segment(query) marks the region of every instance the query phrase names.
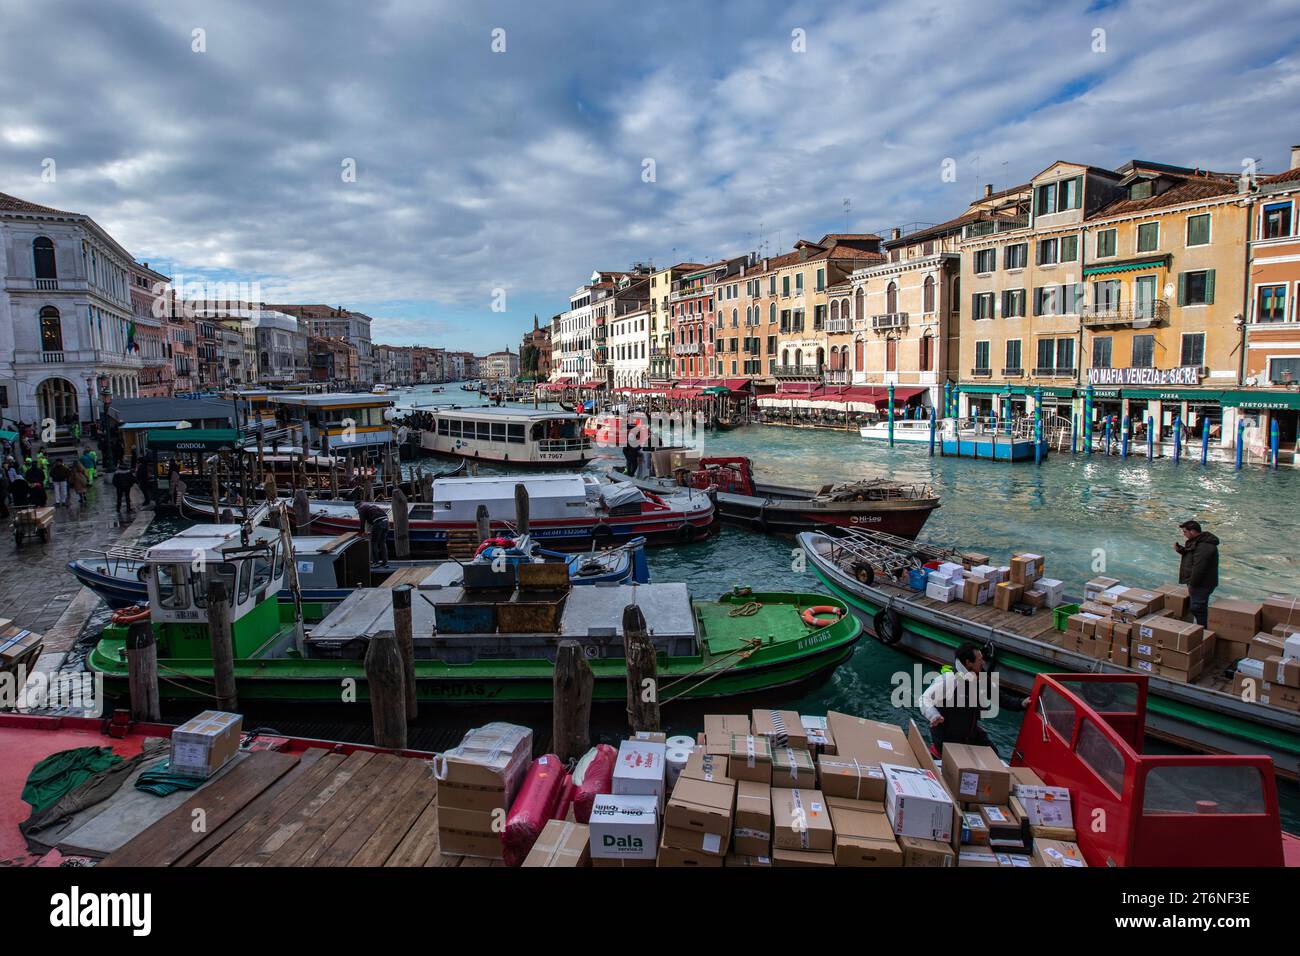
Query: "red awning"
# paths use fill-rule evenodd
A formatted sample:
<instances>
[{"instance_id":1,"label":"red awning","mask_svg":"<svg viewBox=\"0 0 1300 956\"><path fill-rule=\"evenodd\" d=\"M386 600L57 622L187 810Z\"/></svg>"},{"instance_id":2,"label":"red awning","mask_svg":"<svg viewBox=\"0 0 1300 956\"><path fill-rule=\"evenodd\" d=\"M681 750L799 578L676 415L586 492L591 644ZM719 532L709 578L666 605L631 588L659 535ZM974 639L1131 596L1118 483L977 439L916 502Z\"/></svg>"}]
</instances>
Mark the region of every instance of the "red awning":
<instances>
[{"instance_id":1,"label":"red awning","mask_svg":"<svg viewBox=\"0 0 1300 956\"><path fill-rule=\"evenodd\" d=\"M747 391L750 387L750 380L746 379L724 379L721 384L733 392Z\"/></svg>"},{"instance_id":2,"label":"red awning","mask_svg":"<svg viewBox=\"0 0 1300 956\"><path fill-rule=\"evenodd\" d=\"M702 396L702 390L698 388L679 388L668 389L667 395L672 398L693 399Z\"/></svg>"},{"instance_id":3,"label":"red awning","mask_svg":"<svg viewBox=\"0 0 1300 956\"><path fill-rule=\"evenodd\" d=\"M602 380L593 380L595 379L582 382L578 387L582 389L596 389L605 387L606 383Z\"/></svg>"},{"instance_id":4,"label":"red awning","mask_svg":"<svg viewBox=\"0 0 1300 956\"><path fill-rule=\"evenodd\" d=\"M779 384L777 391L774 394L778 397L785 395L805 397L818 391L821 387L819 383L813 382L784 382Z\"/></svg>"}]
</instances>

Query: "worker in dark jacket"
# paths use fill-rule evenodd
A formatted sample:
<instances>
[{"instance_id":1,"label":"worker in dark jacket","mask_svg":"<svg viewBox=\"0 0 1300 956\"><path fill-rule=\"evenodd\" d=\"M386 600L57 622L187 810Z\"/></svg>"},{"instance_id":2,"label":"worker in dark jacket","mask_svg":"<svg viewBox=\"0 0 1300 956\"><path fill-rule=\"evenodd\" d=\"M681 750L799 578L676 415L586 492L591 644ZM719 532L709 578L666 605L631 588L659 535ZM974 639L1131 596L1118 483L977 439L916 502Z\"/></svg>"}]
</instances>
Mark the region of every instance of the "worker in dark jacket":
<instances>
[{"instance_id":1,"label":"worker in dark jacket","mask_svg":"<svg viewBox=\"0 0 1300 956\"><path fill-rule=\"evenodd\" d=\"M387 536L389 528L388 512L373 502L366 501L358 497L355 503L362 530L370 533L372 564L380 567L388 565L387 544Z\"/></svg>"},{"instance_id":2,"label":"worker in dark jacket","mask_svg":"<svg viewBox=\"0 0 1300 956\"><path fill-rule=\"evenodd\" d=\"M116 511L120 515L125 502L128 519L132 514L132 509L130 492L135 482L133 475L126 461L119 461L111 480L117 496L116 501Z\"/></svg>"},{"instance_id":3,"label":"worker in dark jacket","mask_svg":"<svg viewBox=\"0 0 1300 956\"><path fill-rule=\"evenodd\" d=\"M1203 627L1207 625L1209 597L1218 584L1219 557L1218 552L1219 539L1213 534L1203 531L1198 521L1188 520L1179 525L1184 537L1184 543L1174 545L1180 557L1179 583L1187 585L1189 593L1189 607L1195 621Z\"/></svg>"}]
</instances>

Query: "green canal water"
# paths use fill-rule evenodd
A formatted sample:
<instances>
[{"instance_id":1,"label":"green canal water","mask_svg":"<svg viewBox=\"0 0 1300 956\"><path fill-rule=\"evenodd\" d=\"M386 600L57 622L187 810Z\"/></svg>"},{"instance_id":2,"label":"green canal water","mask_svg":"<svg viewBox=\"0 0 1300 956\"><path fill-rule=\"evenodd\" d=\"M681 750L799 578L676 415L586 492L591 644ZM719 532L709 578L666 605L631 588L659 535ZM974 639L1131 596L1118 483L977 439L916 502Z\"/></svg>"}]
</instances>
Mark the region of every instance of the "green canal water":
<instances>
[{"instance_id":1,"label":"green canal water","mask_svg":"<svg viewBox=\"0 0 1300 956\"><path fill-rule=\"evenodd\" d=\"M922 532L921 540L984 552L1005 563L1013 549L1044 553L1047 575L1064 580L1067 594L1079 595L1087 579L1103 572L1135 587L1177 581L1177 523L1193 516L1221 539L1221 596L1253 597L1298 590L1296 544L1300 539L1300 517L1294 505L1300 488L1300 472L1254 468L1236 472L1228 465L1052 454L1039 466L929 456L927 444L889 446L848 432L755 425L706 437L705 453L748 455L760 480L811 488L830 482L879 477L929 484L943 501ZM915 709L899 710L889 701L895 675L914 673L915 659L865 638L848 662L817 686L781 690L721 705L674 704L664 712L668 732L695 734L705 712L740 712L756 706L777 706L815 715L833 709L897 723L920 717ZM738 584L772 590L822 591L812 571L797 571L792 542L724 525L722 534L704 543L650 550L652 581L685 581L697 599L710 599ZM550 712L543 708L443 708L424 708L411 744L443 747L466 728L494 718L532 725L541 740L550 739ZM368 716L355 719L297 713L265 714L279 728L363 740L370 736ZM456 388L437 395L424 390L396 393L400 404L479 404L478 398ZM1004 713L987 724L1001 754L1008 757L1019 729L1021 713ZM601 740L616 741L625 726L621 708L596 708L592 729ZM1286 828L1300 832L1300 791L1283 783ZM611 456L588 466L595 471L623 460L616 448Z\"/></svg>"}]
</instances>

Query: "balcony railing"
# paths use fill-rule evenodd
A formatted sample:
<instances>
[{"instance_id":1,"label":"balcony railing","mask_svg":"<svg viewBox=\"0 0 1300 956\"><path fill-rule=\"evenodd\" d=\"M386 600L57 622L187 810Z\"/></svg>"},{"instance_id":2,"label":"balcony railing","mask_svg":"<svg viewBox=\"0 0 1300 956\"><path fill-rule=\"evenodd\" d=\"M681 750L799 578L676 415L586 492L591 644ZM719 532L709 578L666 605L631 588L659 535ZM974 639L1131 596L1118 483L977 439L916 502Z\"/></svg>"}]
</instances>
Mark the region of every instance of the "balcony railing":
<instances>
[{"instance_id":1,"label":"balcony railing","mask_svg":"<svg viewBox=\"0 0 1300 956\"><path fill-rule=\"evenodd\" d=\"M971 369L971 377L978 378L991 378L992 370L991 368L977 368L979 367Z\"/></svg>"},{"instance_id":2,"label":"balcony railing","mask_svg":"<svg viewBox=\"0 0 1300 956\"><path fill-rule=\"evenodd\" d=\"M826 320L825 329L828 334L841 333L846 333L850 331L850 320L843 318L836 318Z\"/></svg>"},{"instance_id":3,"label":"balcony railing","mask_svg":"<svg viewBox=\"0 0 1300 956\"><path fill-rule=\"evenodd\" d=\"M57 278L35 278L35 288L38 290L57 290L59 286Z\"/></svg>"},{"instance_id":4,"label":"balcony railing","mask_svg":"<svg viewBox=\"0 0 1300 956\"><path fill-rule=\"evenodd\" d=\"M701 351L701 343L689 343L677 344L672 347L673 355L677 356L688 355L698 355Z\"/></svg>"},{"instance_id":5,"label":"balcony railing","mask_svg":"<svg viewBox=\"0 0 1300 956\"><path fill-rule=\"evenodd\" d=\"M821 377L824 367L820 365L777 365L774 374L776 378L799 379L815 379Z\"/></svg>"},{"instance_id":6,"label":"balcony railing","mask_svg":"<svg viewBox=\"0 0 1300 956\"><path fill-rule=\"evenodd\" d=\"M1008 368L1004 367L1001 372L1004 377L1021 377L1024 375L1024 371L1022 367Z\"/></svg>"},{"instance_id":7,"label":"balcony railing","mask_svg":"<svg viewBox=\"0 0 1300 956\"><path fill-rule=\"evenodd\" d=\"M870 318L866 317L858 317L852 320L852 330L856 332L861 331L869 331L872 327L872 322Z\"/></svg>"},{"instance_id":8,"label":"balcony railing","mask_svg":"<svg viewBox=\"0 0 1300 956\"><path fill-rule=\"evenodd\" d=\"M837 370L828 370L823 375L823 381L827 384L849 384L851 372L846 369L839 369Z\"/></svg>"},{"instance_id":9,"label":"balcony railing","mask_svg":"<svg viewBox=\"0 0 1300 956\"><path fill-rule=\"evenodd\" d=\"M1092 311L1085 313L1082 319L1083 325L1087 328L1144 327L1149 325L1167 322L1169 318L1169 305L1161 299L1144 305Z\"/></svg>"},{"instance_id":10,"label":"balcony railing","mask_svg":"<svg viewBox=\"0 0 1300 956\"><path fill-rule=\"evenodd\" d=\"M892 329L907 329L909 314L904 311L884 314L874 315L870 318L873 331L880 331Z\"/></svg>"},{"instance_id":11,"label":"balcony railing","mask_svg":"<svg viewBox=\"0 0 1300 956\"><path fill-rule=\"evenodd\" d=\"M1072 367L1035 367L1032 374L1037 377L1062 377L1075 375L1076 369Z\"/></svg>"}]
</instances>

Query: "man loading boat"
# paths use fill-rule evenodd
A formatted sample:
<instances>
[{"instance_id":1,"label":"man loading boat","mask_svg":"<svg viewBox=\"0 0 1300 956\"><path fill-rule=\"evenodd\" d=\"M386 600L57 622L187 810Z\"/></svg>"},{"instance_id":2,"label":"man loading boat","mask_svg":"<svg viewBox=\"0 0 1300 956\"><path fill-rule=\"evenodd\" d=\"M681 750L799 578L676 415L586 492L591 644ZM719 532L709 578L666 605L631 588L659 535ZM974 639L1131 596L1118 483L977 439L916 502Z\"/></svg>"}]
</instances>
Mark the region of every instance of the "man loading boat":
<instances>
[{"instance_id":1,"label":"man loading boat","mask_svg":"<svg viewBox=\"0 0 1300 956\"><path fill-rule=\"evenodd\" d=\"M952 668L945 667L933 684L921 696L919 706L930 726L932 755L941 758L944 743L992 746L990 738L978 721L985 704L981 702L981 676L986 664L982 648L969 640L957 648ZM1007 703L1019 709L1027 709L1031 698L1007 698ZM993 703L985 694L985 703Z\"/></svg>"},{"instance_id":2,"label":"man loading boat","mask_svg":"<svg viewBox=\"0 0 1300 956\"><path fill-rule=\"evenodd\" d=\"M382 567L388 565L387 538L389 523L388 513L373 502L357 497L355 504L362 530L369 533L371 544L371 560L373 565Z\"/></svg>"}]
</instances>

